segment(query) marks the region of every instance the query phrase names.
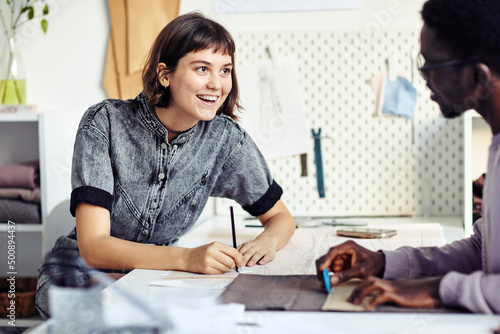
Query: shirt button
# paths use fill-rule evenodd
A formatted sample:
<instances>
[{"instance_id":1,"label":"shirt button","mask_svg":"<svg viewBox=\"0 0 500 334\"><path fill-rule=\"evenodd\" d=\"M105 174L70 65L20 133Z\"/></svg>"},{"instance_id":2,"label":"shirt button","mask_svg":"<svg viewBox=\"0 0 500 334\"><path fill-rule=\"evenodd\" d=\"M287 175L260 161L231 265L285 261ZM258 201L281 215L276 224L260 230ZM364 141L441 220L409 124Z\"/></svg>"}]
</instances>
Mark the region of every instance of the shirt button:
<instances>
[{"instance_id":1,"label":"shirt button","mask_svg":"<svg viewBox=\"0 0 500 334\"><path fill-rule=\"evenodd\" d=\"M147 235L148 234L148 230L144 229L143 229L141 233L144 235Z\"/></svg>"},{"instance_id":2,"label":"shirt button","mask_svg":"<svg viewBox=\"0 0 500 334\"><path fill-rule=\"evenodd\" d=\"M165 174L164 173L160 173L158 176L159 179L161 180L165 178Z\"/></svg>"},{"instance_id":3,"label":"shirt button","mask_svg":"<svg viewBox=\"0 0 500 334\"><path fill-rule=\"evenodd\" d=\"M150 207L151 208L155 209L156 207L157 209L157 203L155 202L151 202Z\"/></svg>"},{"instance_id":4,"label":"shirt button","mask_svg":"<svg viewBox=\"0 0 500 334\"><path fill-rule=\"evenodd\" d=\"M167 149L167 144L166 143L162 143L161 146L162 149Z\"/></svg>"}]
</instances>

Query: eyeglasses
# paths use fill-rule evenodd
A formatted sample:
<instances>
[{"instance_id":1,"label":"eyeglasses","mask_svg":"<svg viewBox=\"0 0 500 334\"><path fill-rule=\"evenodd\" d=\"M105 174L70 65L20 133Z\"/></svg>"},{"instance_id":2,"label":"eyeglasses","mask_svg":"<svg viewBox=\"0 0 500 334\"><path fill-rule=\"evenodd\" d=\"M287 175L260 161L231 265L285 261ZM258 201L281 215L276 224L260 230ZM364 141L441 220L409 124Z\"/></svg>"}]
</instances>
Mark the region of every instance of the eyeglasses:
<instances>
[{"instance_id":1,"label":"eyeglasses","mask_svg":"<svg viewBox=\"0 0 500 334\"><path fill-rule=\"evenodd\" d=\"M423 78L427 80L429 77L430 71L450 66L462 65L476 61L477 60L469 59L453 59L437 63L426 65L425 64L425 60L422 54L419 53L417 60L417 66L419 71Z\"/></svg>"}]
</instances>

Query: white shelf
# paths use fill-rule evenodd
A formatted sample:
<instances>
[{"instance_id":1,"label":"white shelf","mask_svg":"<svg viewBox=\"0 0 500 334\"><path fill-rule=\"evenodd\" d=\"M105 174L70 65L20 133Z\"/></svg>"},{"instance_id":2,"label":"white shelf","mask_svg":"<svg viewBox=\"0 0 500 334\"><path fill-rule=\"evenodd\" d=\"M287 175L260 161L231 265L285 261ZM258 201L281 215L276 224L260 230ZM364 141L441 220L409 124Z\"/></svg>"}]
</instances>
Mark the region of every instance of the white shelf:
<instances>
[{"instance_id":1,"label":"white shelf","mask_svg":"<svg viewBox=\"0 0 500 334\"><path fill-rule=\"evenodd\" d=\"M38 121L39 115L38 113L0 113L0 122L34 122Z\"/></svg>"},{"instance_id":2,"label":"white shelf","mask_svg":"<svg viewBox=\"0 0 500 334\"><path fill-rule=\"evenodd\" d=\"M43 230L43 225L41 224L22 224L18 223L14 225L16 233L19 232L42 232ZM6 222L0 222L0 232L7 232L8 230L8 226Z\"/></svg>"}]
</instances>

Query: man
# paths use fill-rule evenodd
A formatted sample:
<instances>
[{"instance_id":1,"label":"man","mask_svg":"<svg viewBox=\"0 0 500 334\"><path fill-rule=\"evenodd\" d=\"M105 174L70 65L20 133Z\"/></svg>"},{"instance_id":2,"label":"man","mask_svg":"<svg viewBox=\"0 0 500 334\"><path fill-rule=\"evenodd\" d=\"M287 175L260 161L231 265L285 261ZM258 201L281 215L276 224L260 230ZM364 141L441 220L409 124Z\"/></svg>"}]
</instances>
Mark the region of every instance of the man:
<instances>
[{"instance_id":1,"label":"man","mask_svg":"<svg viewBox=\"0 0 500 334\"><path fill-rule=\"evenodd\" d=\"M475 223L474 233L471 237L440 247L426 247L420 248L402 247L394 251L372 252L350 241L330 249L328 253L318 260L319 271L328 268L334 272L331 281L333 285L355 278L364 278L362 282L353 292L348 301L360 305L366 297L371 298L367 308L372 309L381 303L391 302L405 307L424 308L441 306L465 308L476 313L500 314L500 204L500 146L500 0L429 0L423 5L422 15L424 25L421 31L421 62L419 69L431 92L431 99L437 102L445 118L456 118L469 109L475 109L491 127L493 136L489 153L488 170L483 196L483 217Z\"/></svg>"}]
</instances>

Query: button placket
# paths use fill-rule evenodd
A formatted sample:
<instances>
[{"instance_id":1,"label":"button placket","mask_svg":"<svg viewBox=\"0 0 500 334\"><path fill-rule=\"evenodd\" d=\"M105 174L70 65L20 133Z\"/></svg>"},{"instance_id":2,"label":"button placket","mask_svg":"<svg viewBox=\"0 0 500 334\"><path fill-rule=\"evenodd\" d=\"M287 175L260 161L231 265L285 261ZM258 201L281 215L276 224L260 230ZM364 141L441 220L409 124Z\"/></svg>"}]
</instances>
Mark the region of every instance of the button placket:
<instances>
[{"instance_id":1,"label":"button placket","mask_svg":"<svg viewBox=\"0 0 500 334\"><path fill-rule=\"evenodd\" d=\"M172 162L176 153L178 149L178 145L177 144L173 145L173 146L169 160L169 162Z\"/></svg>"}]
</instances>

